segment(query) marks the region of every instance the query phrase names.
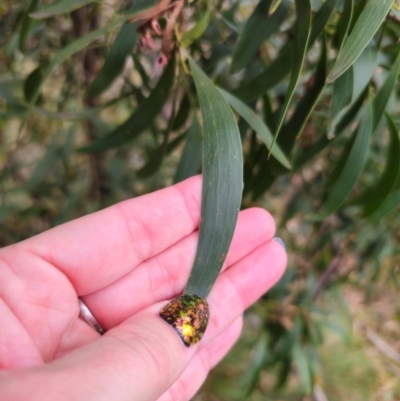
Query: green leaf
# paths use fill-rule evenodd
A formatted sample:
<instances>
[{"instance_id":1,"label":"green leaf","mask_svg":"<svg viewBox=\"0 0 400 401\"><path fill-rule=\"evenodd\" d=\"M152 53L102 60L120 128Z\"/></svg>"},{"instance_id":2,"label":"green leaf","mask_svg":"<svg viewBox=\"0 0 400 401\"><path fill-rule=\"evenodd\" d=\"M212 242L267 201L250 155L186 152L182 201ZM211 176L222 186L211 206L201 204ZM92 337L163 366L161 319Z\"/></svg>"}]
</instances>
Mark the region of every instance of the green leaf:
<instances>
[{"instance_id":1,"label":"green leaf","mask_svg":"<svg viewBox=\"0 0 400 401\"><path fill-rule=\"evenodd\" d=\"M60 0L52 3L48 5L44 6L39 10L33 13L28 14L30 17L36 19L42 19L50 17L57 15L68 13L84 6L96 0Z\"/></svg>"},{"instance_id":2,"label":"green leaf","mask_svg":"<svg viewBox=\"0 0 400 401\"><path fill-rule=\"evenodd\" d=\"M333 87L333 91L330 110L329 113L328 132L328 136L332 137L337 124L341 117L345 111L347 106L352 102L353 96L353 69L351 66L347 71L334 82Z\"/></svg>"},{"instance_id":3,"label":"green leaf","mask_svg":"<svg viewBox=\"0 0 400 401\"><path fill-rule=\"evenodd\" d=\"M211 14L210 16L210 12L207 8L203 15L193 28L185 32L182 37L182 43L184 47L187 47L191 45L196 39L200 38L207 28L209 26L210 20Z\"/></svg>"},{"instance_id":4,"label":"green leaf","mask_svg":"<svg viewBox=\"0 0 400 401\"><path fill-rule=\"evenodd\" d=\"M370 221L375 223L379 221L390 213L397 208L400 204L400 185L397 186L398 189L391 192L388 196L382 203L376 211L369 216L368 217ZM400 180L397 181L400 183Z\"/></svg>"},{"instance_id":5,"label":"green leaf","mask_svg":"<svg viewBox=\"0 0 400 401\"><path fill-rule=\"evenodd\" d=\"M142 86L145 88L150 90L151 88L149 84L149 80L150 80L145 70L145 69L140 61L139 57L135 54L133 52L132 57L134 63L134 67L137 71L139 74L142 81Z\"/></svg>"},{"instance_id":6,"label":"green leaf","mask_svg":"<svg viewBox=\"0 0 400 401\"><path fill-rule=\"evenodd\" d=\"M41 82L43 73L42 72L42 66L39 66L29 74L27 78L24 83L24 94L25 98L28 103L31 101L37 90L38 86Z\"/></svg>"},{"instance_id":7,"label":"green leaf","mask_svg":"<svg viewBox=\"0 0 400 401\"><path fill-rule=\"evenodd\" d=\"M399 51L390 71L382 87L381 87L373 101L374 125L374 130L376 129L383 115L387 105L389 101L390 96L396 83L400 68L400 51Z\"/></svg>"},{"instance_id":8,"label":"green leaf","mask_svg":"<svg viewBox=\"0 0 400 401\"><path fill-rule=\"evenodd\" d=\"M337 33L337 48L340 50L348 36L350 29L353 13L353 8L354 0L347 0L343 2L343 10L342 15L338 24Z\"/></svg>"},{"instance_id":9,"label":"green leaf","mask_svg":"<svg viewBox=\"0 0 400 401\"><path fill-rule=\"evenodd\" d=\"M165 156L174 150L176 146L178 146L182 139L184 135L179 136L173 140L174 141L169 142L169 137L172 131L173 126L176 118L175 109L175 101L174 101L170 118L168 124L167 128L164 132L164 139L162 144L158 148L150 150L148 153L148 161L141 169L137 171L137 178L145 178L149 177L153 175L160 169Z\"/></svg>"},{"instance_id":10,"label":"green leaf","mask_svg":"<svg viewBox=\"0 0 400 401\"><path fill-rule=\"evenodd\" d=\"M123 25L113 43L101 69L92 82L88 90L88 96L93 97L99 95L107 89L119 75L122 71L125 64L126 59L132 51L133 48L137 42L139 37L137 30L141 22L137 22L135 23Z\"/></svg>"},{"instance_id":11,"label":"green leaf","mask_svg":"<svg viewBox=\"0 0 400 401\"><path fill-rule=\"evenodd\" d=\"M241 203L243 179L243 167L241 141L239 131L232 111L228 104L213 84L189 56L190 63L202 113L204 142L203 147L203 179L201 221L198 246L194 264L184 293L206 297L210 291L218 276L227 255L233 235Z\"/></svg>"},{"instance_id":12,"label":"green leaf","mask_svg":"<svg viewBox=\"0 0 400 401\"><path fill-rule=\"evenodd\" d=\"M250 394L255 387L258 381L260 373L265 364L266 359L269 355L268 339L266 334L262 333L254 348L254 354L247 368L246 369L240 384L241 389L243 393L243 400Z\"/></svg>"},{"instance_id":13,"label":"green leaf","mask_svg":"<svg viewBox=\"0 0 400 401\"><path fill-rule=\"evenodd\" d=\"M312 20L312 27L308 44L308 50L312 47L315 42L324 31L325 27L327 24L332 14L335 9L338 0L326 0Z\"/></svg>"},{"instance_id":14,"label":"green leaf","mask_svg":"<svg viewBox=\"0 0 400 401\"><path fill-rule=\"evenodd\" d=\"M297 371L300 379L300 381L306 394L311 394L313 388L312 371L309 360L300 343L296 342L292 349L292 357L297 367Z\"/></svg>"},{"instance_id":15,"label":"green leaf","mask_svg":"<svg viewBox=\"0 0 400 401\"><path fill-rule=\"evenodd\" d=\"M269 65L265 71L251 80L232 91L234 95L245 101L249 101L256 98L272 88L284 79L289 74L292 63L292 46L285 46L276 59Z\"/></svg>"},{"instance_id":16,"label":"green leaf","mask_svg":"<svg viewBox=\"0 0 400 401\"><path fill-rule=\"evenodd\" d=\"M400 172L397 176L397 178L392 190L389 194L385 199L373 213L368 216L369 220L374 223L382 219L400 205Z\"/></svg>"},{"instance_id":17,"label":"green leaf","mask_svg":"<svg viewBox=\"0 0 400 401\"><path fill-rule=\"evenodd\" d=\"M181 102L179 108L178 112L174 120L172 130L175 131L179 130L186 122L189 116L191 106L188 95L186 93L183 97Z\"/></svg>"},{"instance_id":18,"label":"green leaf","mask_svg":"<svg viewBox=\"0 0 400 401\"><path fill-rule=\"evenodd\" d=\"M336 211L346 199L352 190L363 168L368 153L369 145L373 127L373 116L371 103L370 102L365 110L358 128L355 133L355 136L352 138L353 142L348 156L341 170L340 175L330 192L327 199L320 209L319 215L322 217L326 217Z\"/></svg>"},{"instance_id":19,"label":"green leaf","mask_svg":"<svg viewBox=\"0 0 400 401\"><path fill-rule=\"evenodd\" d=\"M252 60L263 41L267 40L273 33L279 29L290 7L290 3L288 0L284 0L280 5L276 12L269 16L269 11L273 0L260 0L252 14L247 21L242 31L239 36L238 40L234 49L231 67L231 71L236 71L246 66Z\"/></svg>"},{"instance_id":20,"label":"green leaf","mask_svg":"<svg viewBox=\"0 0 400 401\"><path fill-rule=\"evenodd\" d=\"M173 53L169 63L165 69L156 86L150 94L139 106L127 120L121 125L102 138L90 144L79 149L80 152L89 153L93 153L100 152L119 147L133 140L146 129L149 128L156 117L161 111L163 106L168 98L173 85L175 73L175 53Z\"/></svg>"},{"instance_id":21,"label":"green leaf","mask_svg":"<svg viewBox=\"0 0 400 401\"><path fill-rule=\"evenodd\" d=\"M297 15L293 53L292 72L284 103L281 112L275 133L273 142L271 146L270 153L280 132L281 128L286 116L287 111L299 79L306 53L311 27L311 5L309 0L296 0L296 7Z\"/></svg>"},{"instance_id":22,"label":"green leaf","mask_svg":"<svg viewBox=\"0 0 400 401\"><path fill-rule=\"evenodd\" d=\"M225 99L236 111L250 126L259 136L266 145L268 149L270 149L273 141L273 137L270 131L263 121L246 105L241 101L222 89L219 88L220 93L224 96ZM284 153L277 144L272 150L272 154L282 165L288 169L292 168L290 162Z\"/></svg>"},{"instance_id":23,"label":"green leaf","mask_svg":"<svg viewBox=\"0 0 400 401\"><path fill-rule=\"evenodd\" d=\"M174 183L177 183L197 174L200 168L202 159L202 151L201 153L202 139L201 128L197 118L196 114L194 114L192 122L187 134L187 138L185 146L182 153L180 161L178 165L174 179Z\"/></svg>"},{"instance_id":24,"label":"green leaf","mask_svg":"<svg viewBox=\"0 0 400 401\"><path fill-rule=\"evenodd\" d=\"M367 46L356 61L353 66L353 97L352 102L354 102L365 89L369 84L377 66L378 50L378 46Z\"/></svg>"},{"instance_id":25,"label":"green leaf","mask_svg":"<svg viewBox=\"0 0 400 401\"><path fill-rule=\"evenodd\" d=\"M325 81L327 70L327 57L326 40L323 38L320 55L316 71L313 77L313 85L308 89L303 97L298 104L291 118L288 122L282 129L280 136L280 142L284 151L288 153L291 153L296 140L301 134L316 105L321 94L325 86Z\"/></svg>"},{"instance_id":26,"label":"green leaf","mask_svg":"<svg viewBox=\"0 0 400 401\"><path fill-rule=\"evenodd\" d=\"M370 0L358 19L355 26L348 39L344 44L330 73L327 79L327 82L332 82L345 72L357 59L376 33L389 11L394 0Z\"/></svg>"},{"instance_id":27,"label":"green leaf","mask_svg":"<svg viewBox=\"0 0 400 401\"><path fill-rule=\"evenodd\" d=\"M369 86L367 86L354 103L353 103L347 108L345 113L337 125L333 135L338 135L342 133L357 116L363 105L365 100L369 93Z\"/></svg>"},{"instance_id":28,"label":"green leaf","mask_svg":"<svg viewBox=\"0 0 400 401\"><path fill-rule=\"evenodd\" d=\"M386 115L390 134L390 140L388 148L387 164L384 172L374 188L370 191L370 195L364 205L364 216L371 216L385 201L389 196L396 183L397 178L400 174L400 141L398 131L391 117L388 114Z\"/></svg>"},{"instance_id":29,"label":"green leaf","mask_svg":"<svg viewBox=\"0 0 400 401\"><path fill-rule=\"evenodd\" d=\"M251 80L232 91L233 95L245 101L253 100L275 86L285 78L289 73L292 67L293 43L291 42L285 46L274 61L268 66L266 70ZM308 44L308 48L311 48L315 41L321 34L331 15L336 5L337 0L327 0L314 17L312 27Z\"/></svg>"},{"instance_id":30,"label":"green leaf","mask_svg":"<svg viewBox=\"0 0 400 401\"><path fill-rule=\"evenodd\" d=\"M31 0L26 10L23 14L19 36L19 48L21 52L24 52L26 39L28 35L31 25L32 21L29 15L29 13L35 9L38 3L38 0Z\"/></svg>"},{"instance_id":31,"label":"green leaf","mask_svg":"<svg viewBox=\"0 0 400 401\"><path fill-rule=\"evenodd\" d=\"M293 161L294 169L296 170L301 167L308 162L315 156L319 154L324 149L331 144L335 143L335 139L336 138L340 138L340 136L349 125L354 119L357 115L362 106L367 95L369 91L367 87L354 103L350 106L337 125L334 134L335 137L334 139L330 138L327 134L327 132L323 132L320 137L312 147L304 151L301 151L296 154Z\"/></svg>"},{"instance_id":32,"label":"green leaf","mask_svg":"<svg viewBox=\"0 0 400 401\"><path fill-rule=\"evenodd\" d=\"M373 100L372 104L373 112L373 133L378 126L387 105L396 82L400 67L400 52L399 52L396 59L393 64L390 73L388 74L384 83ZM382 190L377 191L374 189L368 188L354 199L353 198L353 203L360 204L366 204L371 203L377 208L380 202L376 203L373 201L376 197L380 198L380 193L382 196ZM369 211L364 212L367 214L371 214L374 207L372 205ZM389 123L392 122L388 116ZM383 175L382 179L386 181Z\"/></svg>"},{"instance_id":33,"label":"green leaf","mask_svg":"<svg viewBox=\"0 0 400 401\"><path fill-rule=\"evenodd\" d=\"M20 128L21 131L32 111L34 105L40 93L40 91L45 81L50 75L55 68L71 56L80 51L102 36L110 32L130 19L148 9L152 7L156 2L156 0L137 0L133 11L129 13L117 18L113 21L98 29L74 41L62 49L55 55L51 61L42 71L42 79L37 85L36 90L31 95L31 100L24 120Z\"/></svg>"},{"instance_id":34,"label":"green leaf","mask_svg":"<svg viewBox=\"0 0 400 401\"><path fill-rule=\"evenodd\" d=\"M378 48L374 46L368 46L352 66L340 77L334 83L334 89L332 102L330 120L328 124L328 137L333 137L336 133L340 132L343 125L343 120L348 114L353 105L358 102L360 97L370 83L372 77L377 65ZM348 101L350 95L351 92L351 98L349 103ZM336 109L332 111L332 107Z\"/></svg>"}]
</instances>

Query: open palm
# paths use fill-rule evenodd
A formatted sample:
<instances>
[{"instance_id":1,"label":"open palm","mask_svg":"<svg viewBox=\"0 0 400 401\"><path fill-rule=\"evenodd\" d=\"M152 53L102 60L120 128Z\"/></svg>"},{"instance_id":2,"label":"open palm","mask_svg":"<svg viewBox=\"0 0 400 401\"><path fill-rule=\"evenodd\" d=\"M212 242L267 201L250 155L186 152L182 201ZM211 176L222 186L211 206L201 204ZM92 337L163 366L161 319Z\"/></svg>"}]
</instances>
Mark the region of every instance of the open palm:
<instances>
[{"instance_id":1,"label":"open palm","mask_svg":"<svg viewBox=\"0 0 400 401\"><path fill-rule=\"evenodd\" d=\"M99 400L174 401L190 399L201 385L211 368L226 354L240 334L243 311L275 283L282 275L286 262L285 250L272 239L275 229L272 217L260 208L241 211L230 251L221 274L208 299L211 315L209 325L201 342L189 348L185 347L173 329L158 316L158 312L172 298L182 293L196 252L200 214L201 177L194 177L182 183L154 193L124 202L58 227L18 244L0 250L0 392L4 400ZM79 317L78 296L82 299L107 332L102 337Z\"/></svg>"}]
</instances>

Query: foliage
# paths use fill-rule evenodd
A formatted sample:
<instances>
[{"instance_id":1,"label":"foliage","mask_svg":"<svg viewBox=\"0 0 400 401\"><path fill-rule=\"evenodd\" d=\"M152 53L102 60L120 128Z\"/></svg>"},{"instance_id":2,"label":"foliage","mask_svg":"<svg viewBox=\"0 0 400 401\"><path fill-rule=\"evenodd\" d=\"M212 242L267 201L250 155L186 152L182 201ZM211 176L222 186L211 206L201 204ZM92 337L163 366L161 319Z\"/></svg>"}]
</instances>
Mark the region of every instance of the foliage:
<instances>
[{"instance_id":1,"label":"foliage","mask_svg":"<svg viewBox=\"0 0 400 401\"><path fill-rule=\"evenodd\" d=\"M127 198L152 191L200 172L202 127L207 129L210 149L217 145L226 150L226 161L231 149L238 149L228 138L239 130L243 149L244 182L242 208L258 204L271 210L278 219L278 232L286 241L291 258L288 272L278 286L256 305L250 314L257 317L257 330L244 337L246 356L254 348L242 376L240 399L276 392L297 376L301 394L323 392L322 365L326 355L317 353L326 338L326 327L348 339L348 332L338 320L347 288L364 293L366 303L373 299L379 288L397 288L398 253L400 238L398 208L400 201L399 77L400 61L400 8L398 1L384 0L196 0L187 3L177 0L96 1L78 0L32 0L0 2L0 223L0 246L13 243L53 226ZM236 114L237 128L230 119L222 137L218 130L230 111L228 103ZM267 371L273 376L267 389L259 380ZM214 122L209 115L219 103L220 114ZM208 89L202 94L198 83L203 79ZM235 183L241 187L242 181L237 173Z\"/></svg>"}]
</instances>

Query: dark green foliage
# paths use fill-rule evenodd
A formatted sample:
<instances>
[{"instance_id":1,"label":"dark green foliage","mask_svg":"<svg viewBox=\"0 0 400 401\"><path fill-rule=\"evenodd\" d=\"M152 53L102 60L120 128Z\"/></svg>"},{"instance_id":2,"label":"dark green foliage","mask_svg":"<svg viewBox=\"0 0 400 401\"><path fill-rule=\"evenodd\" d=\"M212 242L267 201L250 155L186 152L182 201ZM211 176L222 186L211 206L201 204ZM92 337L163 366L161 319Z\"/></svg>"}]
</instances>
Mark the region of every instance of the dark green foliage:
<instances>
[{"instance_id":1,"label":"dark green foliage","mask_svg":"<svg viewBox=\"0 0 400 401\"><path fill-rule=\"evenodd\" d=\"M157 24L139 16L156 4L158 0L116 1L114 9L100 0L1 2L0 34L0 246L11 244L43 230L133 196L144 194L202 172L205 178L201 228L198 252L186 291L206 296L217 276L228 251L239 209L257 205L270 209L278 220L278 234L285 239L290 257L288 272L278 285L255 306L251 316L258 319L254 329L245 335L245 357L231 366L246 366L234 376L234 391L227 390L220 400L240 400L283 399L282 391L294 381L299 385L294 399L301 399L325 386L319 353L329 329L350 342L350 313L345 295L350 288L372 301L380 284L399 292L398 272L400 181L399 35L400 29L398 3L387 0L275 0L217 2L197 0L185 3L184 12L171 32L171 41L160 50L169 14L159 14ZM397 314L388 319L398 325ZM221 3L231 5L221 10Z\"/></svg>"},{"instance_id":2,"label":"dark green foliage","mask_svg":"<svg viewBox=\"0 0 400 401\"><path fill-rule=\"evenodd\" d=\"M195 294L204 298L209 294L226 258L233 235L240 207L242 195L243 169L242 150L239 131L232 111L224 98L191 58L189 59L201 110L203 127L203 180L201 222L198 247L193 267L185 290L185 294Z\"/></svg>"}]
</instances>

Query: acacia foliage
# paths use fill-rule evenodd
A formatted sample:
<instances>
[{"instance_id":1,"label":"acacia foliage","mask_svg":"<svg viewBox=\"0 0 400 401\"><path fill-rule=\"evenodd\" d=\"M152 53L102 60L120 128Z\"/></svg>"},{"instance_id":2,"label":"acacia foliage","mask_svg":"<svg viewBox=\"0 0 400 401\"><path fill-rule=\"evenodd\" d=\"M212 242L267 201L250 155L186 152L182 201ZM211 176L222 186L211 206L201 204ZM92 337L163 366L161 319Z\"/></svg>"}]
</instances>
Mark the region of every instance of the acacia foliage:
<instances>
[{"instance_id":1,"label":"acacia foliage","mask_svg":"<svg viewBox=\"0 0 400 401\"><path fill-rule=\"evenodd\" d=\"M242 1L117 1L28 1L1 3L0 97L0 244L5 245L22 239L43 229L131 196L136 196L197 174L202 168L202 130L198 99L187 59L190 54L235 113L243 149L244 185L242 207L258 203L279 211L281 232L293 252L298 251L311 262L302 269L290 269L280 286L260 303L275 313L262 317L262 332L257 348L263 356L253 361L244 380L243 391L252 391L262 370L276 368L278 387L286 382L294 360L301 367L304 390L312 392L315 377L314 348L322 341L317 321L308 318L320 294L356 279L370 292L379 273L383 258L394 253L399 240L397 211L400 202L399 73L400 12L397 3L389 0L262 0L251 5ZM351 251L358 263L349 271L341 271L340 264ZM298 228L287 235L295 221ZM287 305L296 305L296 313Z\"/></svg>"}]
</instances>

